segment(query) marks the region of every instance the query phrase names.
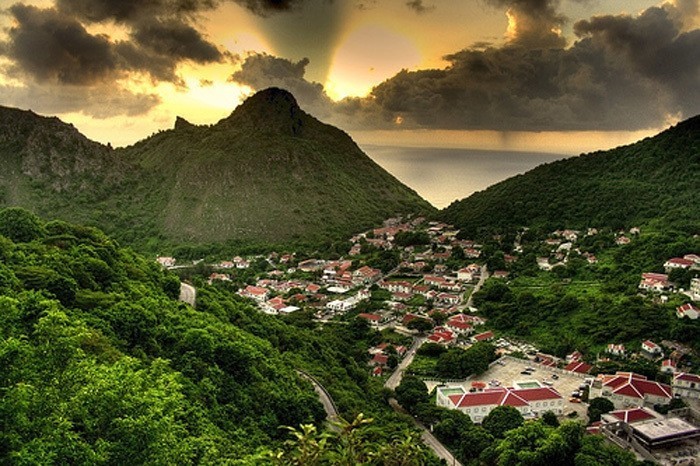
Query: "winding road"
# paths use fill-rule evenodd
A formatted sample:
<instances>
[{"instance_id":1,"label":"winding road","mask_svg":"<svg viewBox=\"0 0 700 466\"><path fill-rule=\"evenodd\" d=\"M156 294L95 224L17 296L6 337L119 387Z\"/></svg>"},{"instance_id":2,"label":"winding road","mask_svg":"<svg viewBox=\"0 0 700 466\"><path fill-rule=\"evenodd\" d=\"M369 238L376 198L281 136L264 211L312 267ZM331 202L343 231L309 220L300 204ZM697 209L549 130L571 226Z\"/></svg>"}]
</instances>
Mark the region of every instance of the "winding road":
<instances>
[{"instance_id":1,"label":"winding road","mask_svg":"<svg viewBox=\"0 0 700 466\"><path fill-rule=\"evenodd\" d=\"M297 373L306 380L310 381L314 388L315 392L319 395L319 399L326 413L328 424L329 422L329 428L333 430L338 430L339 428L333 424L333 423L339 419L339 415L337 407L328 391L311 375L301 370L297 370Z\"/></svg>"}]
</instances>

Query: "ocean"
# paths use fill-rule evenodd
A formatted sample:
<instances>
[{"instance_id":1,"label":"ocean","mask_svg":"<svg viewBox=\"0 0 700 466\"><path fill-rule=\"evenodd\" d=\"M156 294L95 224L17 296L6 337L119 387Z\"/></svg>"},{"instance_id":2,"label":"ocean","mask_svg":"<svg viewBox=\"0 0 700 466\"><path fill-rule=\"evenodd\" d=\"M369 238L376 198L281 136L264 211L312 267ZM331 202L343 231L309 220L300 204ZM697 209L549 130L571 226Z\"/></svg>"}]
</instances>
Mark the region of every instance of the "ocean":
<instances>
[{"instance_id":1,"label":"ocean","mask_svg":"<svg viewBox=\"0 0 700 466\"><path fill-rule=\"evenodd\" d=\"M413 148L367 145L363 145L362 149L377 163L436 207L444 208L454 201L461 199L517 174L521 174L539 165L569 157L570 155L530 152L491 151L485 150L430 148Z\"/></svg>"}]
</instances>

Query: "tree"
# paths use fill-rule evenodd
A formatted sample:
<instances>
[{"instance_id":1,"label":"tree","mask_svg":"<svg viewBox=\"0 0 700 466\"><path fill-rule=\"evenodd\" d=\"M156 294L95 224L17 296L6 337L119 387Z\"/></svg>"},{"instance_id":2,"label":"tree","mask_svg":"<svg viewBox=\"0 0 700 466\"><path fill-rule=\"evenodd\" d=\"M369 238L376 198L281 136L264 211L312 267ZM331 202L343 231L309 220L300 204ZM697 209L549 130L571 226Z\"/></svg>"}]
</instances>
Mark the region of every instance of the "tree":
<instances>
[{"instance_id":1,"label":"tree","mask_svg":"<svg viewBox=\"0 0 700 466\"><path fill-rule=\"evenodd\" d=\"M547 411L543 413L542 418L542 422L550 426L555 428L559 426L559 422L557 417L555 413L551 411Z\"/></svg>"},{"instance_id":2,"label":"tree","mask_svg":"<svg viewBox=\"0 0 700 466\"><path fill-rule=\"evenodd\" d=\"M401 382L395 391L397 401L406 409L410 412L415 412L416 408L419 404L429 402L430 398L425 383L418 377L410 375L404 375Z\"/></svg>"},{"instance_id":3,"label":"tree","mask_svg":"<svg viewBox=\"0 0 700 466\"><path fill-rule=\"evenodd\" d=\"M44 228L39 218L32 213L22 208L13 207L4 209L0 211L0 234L16 242L28 242L43 237L44 233Z\"/></svg>"},{"instance_id":4,"label":"tree","mask_svg":"<svg viewBox=\"0 0 700 466\"><path fill-rule=\"evenodd\" d=\"M524 421L522 414L515 408L511 406L498 406L491 411L484 419L481 426L488 431L492 435L497 438L503 438L505 433L522 425Z\"/></svg>"},{"instance_id":5,"label":"tree","mask_svg":"<svg viewBox=\"0 0 700 466\"><path fill-rule=\"evenodd\" d=\"M422 333L429 331L433 328L433 323L426 319L420 318L416 318L407 323L407 328L416 330Z\"/></svg>"},{"instance_id":6,"label":"tree","mask_svg":"<svg viewBox=\"0 0 700 466\"><path fill-rule=\"evenodd\" d=\"M589 422L596 422L600 420L602 414L607 413L611 411L615 408L613 403L606 398L602 397L596 397L589 401L589 406L587 411Z\"/></svg>"}]
</instances>

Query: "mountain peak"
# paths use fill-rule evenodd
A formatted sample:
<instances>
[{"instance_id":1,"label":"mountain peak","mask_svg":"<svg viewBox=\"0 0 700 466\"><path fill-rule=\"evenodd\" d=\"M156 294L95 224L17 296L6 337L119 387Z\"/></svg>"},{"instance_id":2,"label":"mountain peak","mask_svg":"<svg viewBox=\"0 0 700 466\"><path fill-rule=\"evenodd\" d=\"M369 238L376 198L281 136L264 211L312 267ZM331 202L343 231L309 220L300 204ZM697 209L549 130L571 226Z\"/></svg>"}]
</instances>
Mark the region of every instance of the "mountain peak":
<instances>
[{"instance_id":1,"label":"mountain peak","mask_svg":"<svg viewBox=\"0 0 700 466\"><path fill-rule=\"evenodd\" d=\"M294 96L289 92L283 89L273 87L258 92L247 99L225 120L237 125L250 124L259 129L270 130L283 134L294 136L301 136L304 119L306 115L300 108Z\"/></svg>"},{"instance_id":2,"label":"mountain peak","mask_svg":"<svg viewBox=\"0 0 700 466\"><path fill-rule=\"evenodd\" d=\"M177 116L175 121L174 128L176 130L181 129L185 129L194 127L195 126L184 118L179 116Z\"/></svg>"}]
</instances>

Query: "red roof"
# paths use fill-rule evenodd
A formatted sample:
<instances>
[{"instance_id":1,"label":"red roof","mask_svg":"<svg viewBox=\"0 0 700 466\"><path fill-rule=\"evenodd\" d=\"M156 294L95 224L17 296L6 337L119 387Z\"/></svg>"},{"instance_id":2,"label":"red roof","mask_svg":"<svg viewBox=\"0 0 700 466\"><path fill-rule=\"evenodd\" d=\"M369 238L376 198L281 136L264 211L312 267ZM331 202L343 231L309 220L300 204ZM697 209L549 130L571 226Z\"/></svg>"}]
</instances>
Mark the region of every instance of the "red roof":
<instances>
[{"instance_id":1,"label":"red roof","mask_svg":"<svg viewBox=\"0 0 700 466\"><path fill-rule=\"evenodd\" d=\"M528 402L545 400L558 399L562 398L560 394L554 389L550 387L542 387L538 388L532 388L513 390L521 398Z\"/></svg>"},{"instance_id":2,"label":"red roof","mask_svg":"<svg viewBox=\"0 0 700 466\"><path fill-rule=\"evenodd\" d=\"M468 323L463 322L455 320L451 320L447 322L447 325L451 327L463 330L467 330L472 328L472 326Z\"/></svg>"},{"instance_id":3,"label":"red roof","mask_svg":"<svg viewBox=\"0 0 700 466\"><path fill-rule=\"evenodd\" d=\"M692 382L700 383L700 376L695 374L685 373L680 373L674 377L674 380L681 380L685 381Z\"/></svg>"},{"instance_id":4,"label":"red roof","mask_svg":"<svg viewBox=\"0 0 700 466\"><path fill-rule=\"evenodd\" d=\"M593 366L579 361L573 361L563 368L565 369L563 370L578 373L589 373Z\"/></svg>"},{"instance_id":5,"label":"red roof","mask_svg":"<svg viewBox=\"0 0 700 466\"><path fill-rule=\"evenodd\" d=\"M657 418L651 413L643 408L633 408L635 409L613 411L608 414L614 416L624 422L629 423L633 423L647 420Z\"/></svg>"},{"instance_id":6,"label":"red roof","mask_svg":"<svg viewBox=\"0 0 700 466\"><path fill-rule=\"evenodd\" d=\"M245 288L244 292L251 295L262 296L268 293L268 290L264 288L249 285Z\"/></svg>"},{"instance_id":7,"label":"red roof","mask_svg":"<svg viewBox=\"0 0 700 466\"><path fill-rule=\"evenodd\" d=\"M372 363L380 365L383 365L387 363L388 359L388 355L377 353L379 354L375 354L372 360Z\"/></svg>"},{"instance_id":8,"label":"red roof","mask_svg":"<svg viewBox=\"0 0 700 466\"><path fill-rule=\"evenodd\" d=\"M478 341L483 341L491 339L495 336L494 335L492 331L486 331L488 332L481 333L475 336L474 338Z\"/></svg>"},{"instance_id":9,"label":"red roof","mask_svg":"<svg viewBox=\"0 0 700 466\"><path fill-rule=\"evenodd\" d=\"M646 395L650 395L668 398L672 397L671 387L665 384L653 381L649 381L646 377L637 374L625 372L619 372L613 376L609 375L603 377L603 385L612 388L614 394L619 394L631 397L643 399Z\"/></svg>"},{"instance_id":10,"label":"red roof","mask_svg":"<svg viewBox=\"0 0 700 466\"><path fill-rule=\"evenodd\" d=\"M686 267L690 267L696 263L692 260L690 260L683 258L672 258L668 260L667 259L666 263L675 264Z\"/></svg>"},{"instance_id":11,"label":"red roof","mask_svg":"<svg viewBox=\"0 0 700 466\"><path fill-rule=\"evenodd\" d=\"M381 320L381 316L374 314L365 313L362 313L358 314L358 317L371 321L377 321L377 322Z\"/></svg>"}]
</instances>

